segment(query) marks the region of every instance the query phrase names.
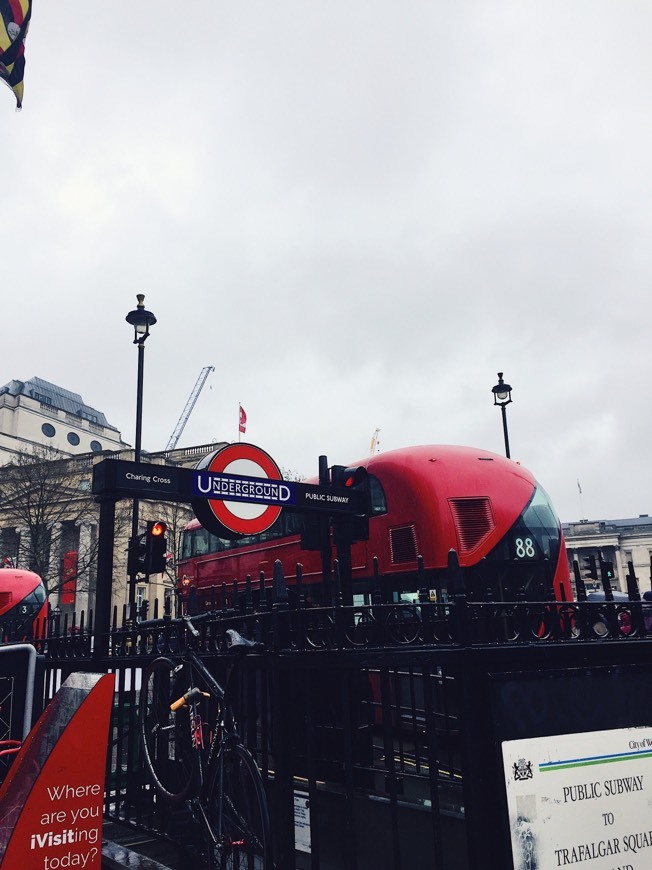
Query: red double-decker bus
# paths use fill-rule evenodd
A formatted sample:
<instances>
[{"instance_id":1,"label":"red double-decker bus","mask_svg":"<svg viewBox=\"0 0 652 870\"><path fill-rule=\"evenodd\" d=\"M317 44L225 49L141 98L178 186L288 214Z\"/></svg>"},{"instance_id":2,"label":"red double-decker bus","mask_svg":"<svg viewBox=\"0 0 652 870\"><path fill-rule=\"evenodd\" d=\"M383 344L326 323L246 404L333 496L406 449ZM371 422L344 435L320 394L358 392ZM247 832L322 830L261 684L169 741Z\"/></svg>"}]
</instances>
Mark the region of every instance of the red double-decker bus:
<instances>
[{"instance_id":1,"label":"red double-decker bus","mask_svg":"<svg viewBox=\"0 0 652 870\"><path fill-rule=\"evenodd\" d=\"M30 638L42 632L47 614L46 590L40 577L32 571L3 567L0 571L0 625L1 639L5 642Z\"/></svg>"},{"instance_id":2,"label":"red double-decker bus","mask_svg":"<svg viewBox=\"0 0 652 870\"><path fill-rule=\"evenodd\" d=\"M444 601L447 593L447 566L450 549L456 550L470 599L515 601L523 591L528 600L541 600L553 594L557 601L571 601L572 591L561 524L545 491L526 468L514 461L478 448L439 445L410 447L378 454L354 463L367 469L371 504L368 540L353 543L351 551L352 585L355 603L367 602L376 586L374 559L388 600L412 600L425 585L431 596ZM183 531L178 566L179 590L183 599L192 586L199 591L216 587L211 597L219 602L222 584L250 575L256 583L261 570L270 578L275 560L281 560L289 588L296 579L296 563L301 563L304 584L317 584L322 582L322 564L320 552L300 549L304 518L299 514L284 511L275 524L262 534L228 541L210 534L194 519ZM314 587L314 598L319 601L319 587ZM421 573L417 570L419 556L423 561Z\"/></svg>"}]
</instances>

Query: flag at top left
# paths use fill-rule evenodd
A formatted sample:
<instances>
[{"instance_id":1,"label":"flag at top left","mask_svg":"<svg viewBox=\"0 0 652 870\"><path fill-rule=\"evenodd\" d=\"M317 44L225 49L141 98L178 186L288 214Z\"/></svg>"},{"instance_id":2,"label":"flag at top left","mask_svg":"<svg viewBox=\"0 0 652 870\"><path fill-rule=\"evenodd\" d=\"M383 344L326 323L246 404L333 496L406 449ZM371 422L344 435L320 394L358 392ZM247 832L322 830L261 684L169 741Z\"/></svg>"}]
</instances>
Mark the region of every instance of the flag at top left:
<instances>
[{"instance_id":1,"label":"flag at top left","mask_svg":"<svg viewBox=\"0 0 652 870\"><path fill-rule=\"evenodd\" d=\"M31 14L32 0L0 0L0 81L4 81L13 91L17 102L17 109L22 107L24 69L25 65L24 50L24 42L28 30Z\"/></svg>"}]
</instances>

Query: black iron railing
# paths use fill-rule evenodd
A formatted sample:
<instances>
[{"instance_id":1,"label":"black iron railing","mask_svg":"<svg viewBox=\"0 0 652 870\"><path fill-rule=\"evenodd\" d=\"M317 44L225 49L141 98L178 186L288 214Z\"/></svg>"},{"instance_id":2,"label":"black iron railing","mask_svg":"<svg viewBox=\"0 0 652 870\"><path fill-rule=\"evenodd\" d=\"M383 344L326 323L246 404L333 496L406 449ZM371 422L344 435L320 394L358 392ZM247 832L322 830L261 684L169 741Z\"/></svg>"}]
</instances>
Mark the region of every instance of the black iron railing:
<instances>
[{"instance_id":1,"label":"black iron railing","mask_svg":"<svg viewBox=\"0 0 652 870\"><path fill-rule=\"evenodd\" d=\"M265 653L246 657L238 699L242 735L261 768L272 808L277 868L365 870L372 867L479 870L490 853L498 866L511 866L499 746L501 739L588 728L583 722L573 723L568 706L598 685L605 701L589 726L595 729L647 722L647 665L652 647L646 602L632 588L630 601L527 601L523 593L514 601L473 601L460 584L451 584L449 601L431 601L425 590L412 602L389 602L373 591L368 603L344 606L335 574L331 602L315 607L300 582L288 593L280 564L271 578L230 584L206 597L192 596L186 606L209 614L200 624L202 656L219 677L229 662L223 639L229 627L264 643ZM93 656L93 617L52 615L32 639L41 657L37 706L45 704L70 672L84 670L116 673L116 692L107 759L106 815L180 841L200 867L201 851L192 817L183 808L172 811L157 800L140 762L137 710L142 671L157 654L175 655L186 643L186 631L168 602L114 612L105 658ZM641 687L627 707L607 701L628 682ZM570 700L562 700L570 689L569 670L577 674Z\"/></svg>"}]
</instances>

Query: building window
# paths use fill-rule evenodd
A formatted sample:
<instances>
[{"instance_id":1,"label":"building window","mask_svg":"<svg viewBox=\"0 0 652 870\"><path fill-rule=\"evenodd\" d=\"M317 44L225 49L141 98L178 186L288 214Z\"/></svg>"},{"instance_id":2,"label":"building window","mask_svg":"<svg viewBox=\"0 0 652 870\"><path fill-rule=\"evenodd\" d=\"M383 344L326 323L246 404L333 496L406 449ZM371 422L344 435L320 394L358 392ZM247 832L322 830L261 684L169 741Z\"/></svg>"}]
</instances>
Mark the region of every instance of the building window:
<instances>
[{"instance_id":1,"label":"building window","mask_svg":"<svg viewBox=\"0 0 652 870\"><path fill-rule=\"evenodd\" d=\"M34 390L31 390L30 393L31 397L43 404L52 405L53 403L52 398L48 396L41 394Z\"/></svg>"},{"instance_id":2,"label":"building window","mask_svg":"<svg viewBox=\"0 0 652 870\"><path fill-rule=\"evenodd\" d=\"M55 427L49 423L43 423L41 427L42 433L47 437L54 437L56 433Z\"/></svg>"},{"instance_id":3,"label":"building window","mask_svg":"<svg viewBox=\"0 0 652 870\"><path fill-rule=\"evenodd\" d=\"M15 528L5 528L0 531L0 567L5 568L14 568L18 566L18 561L20 538L19 534Z\"/></svg>"},{"instance_id":4,"label":"building window","mask_svg":"<svg viewBox=\"0 0 652 870\"><path fill-rule=\"evenodd\" d=\"M93 452L101 452L103 448L100 442L96 440L92 440L90 443L90 447Z\"/></svg>"},{"instance_id":5,"label":"building window","mask_svg":"<svg viewBox=\"0 0 652 870\"><path fill-rule=\"evenodd\" d=\"M79 445L80 441L79 435L74 432L67 432L67 439L70 444L74 446Z\"/></svg>"}]
</instances>

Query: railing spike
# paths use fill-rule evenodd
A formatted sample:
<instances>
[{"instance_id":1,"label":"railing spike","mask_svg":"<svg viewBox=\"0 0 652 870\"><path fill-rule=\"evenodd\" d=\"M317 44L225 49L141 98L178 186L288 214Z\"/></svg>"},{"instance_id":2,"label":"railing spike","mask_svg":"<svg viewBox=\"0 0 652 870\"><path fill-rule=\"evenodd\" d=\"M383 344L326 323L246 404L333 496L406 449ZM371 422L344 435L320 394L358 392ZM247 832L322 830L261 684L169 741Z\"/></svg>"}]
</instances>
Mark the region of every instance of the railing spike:
<instances>
[{"instance_id":1,"label":"railing spike","mask_svg":"<svg viewBox=\"0 0 652 870\"><path fill-rule=\"evenodd\" d=\"M281 561L277 559L274 563L273 572L273 598L275 606L287 606L289 599L287 587Z\"/></svg>"}]
</instances>

